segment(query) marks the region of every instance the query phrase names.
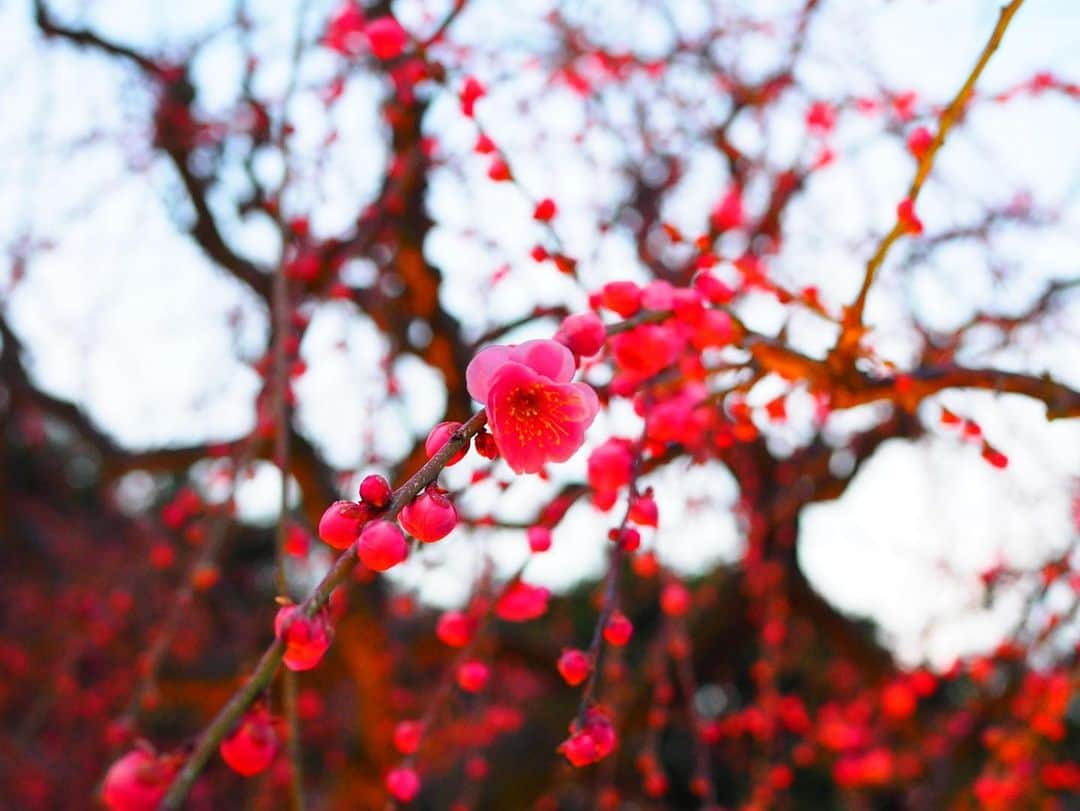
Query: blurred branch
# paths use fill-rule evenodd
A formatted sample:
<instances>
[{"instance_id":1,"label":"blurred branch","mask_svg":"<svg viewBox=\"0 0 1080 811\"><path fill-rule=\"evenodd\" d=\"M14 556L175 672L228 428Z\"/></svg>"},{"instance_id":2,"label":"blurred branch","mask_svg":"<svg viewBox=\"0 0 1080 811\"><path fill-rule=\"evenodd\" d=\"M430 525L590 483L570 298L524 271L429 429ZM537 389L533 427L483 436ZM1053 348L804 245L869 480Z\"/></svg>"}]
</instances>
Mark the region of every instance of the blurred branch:
<instances>
[{"instance_id":1,"label":"blurred branch","mask_svg":"<svg viewBox=\"0 0 1080 811\"><path fill-rule=\"evenodd\" d=\"M273 337L271 348L273 383L274 459L280 475L279 497L280 505L275 534L275 580L279 596L287 598L286 548L289 530L290 438L292 434L288 351L287 342L290 335L291 303L287 271L290 229L285 219L285 196L293 174L288 145L288 108L296 89L302 52L305 22L310 5L309 0L302 0L298 12L291 56L289 80L281 106L281 118L275 141L283 159L284 169L276 197L275 217L280 237L280 257L273 275L271 306ZM289 811L305 811L303 769L298 708L298 686L296 673L287 669L282 680L282 704L286 735L286 748L289 765Z\"/></svg>"},{"instance_id":2,"label":"blurred branch","mask_svg":"<svg viewBox=\"0 0 1080 811\"><path fill-rule=\"evenodd\" d=\"M206 540L199 549L186 571L184 578L170 601L170 607L165 619L146 652L140 659L141 678L133 690L126 710L121 718L134 722L138 717L145 699L155 688L162 665L175 637L188 613L195 596L198 573L215 563L223 547L234 518L231 507L234 503L236 488L242 473L252 461L255 442L251 440L244 449L235 457L228 495L222 503L220 510L211 516Z\"/></svg>"},{"instance_id":3,"label":"blurred branch","mask_svg":"<svg viewBox=\"0 0 1080 811\"><path fill-rule=\"evenodd\" d=\"M47 37L59 37L79 46L95 48L111 55L120 57L129 61L147 73L159 73L159 68L155 61L141 54L131 47L107 40L89 29L70 27L58 22L53 16L44 0L34 0L34 20L40 31Z\"/></svg>"},{"instance_id":4,"label":"blurred branch","mask_svg":"<svg viewBox=\"0 0 1080 811\"><path fill-rule=\"evenodd\" d=\"M169 158L180 179L195 213L195 219L189 228L189 233L210 259L243 282L265 302L270 300L270 276L235 252L225 241L208 202L209 180L198 176L189 165L191 147L178 138L165 143L158 145ZM78 46L97 50L110 55L124 58L136 65L153 81L161 84L165 93L176 95L186 105L194 95L194 89L186 77L167 79L161 66L152 59L130 47L118 44L87 29L69 27L56 21L43 0L35 0L35 22L45 36L59 38Z\"/></svg>"},{"instance_id":5,"label":"blurred branch","mask_svg":"<svg viewBox=\"0 0 1080 811\"><path fill-rule=\"evenodd\" d=\"M194 445L159 448L142 451L124 448L102 429L77 405L41 391L29 377L22 358L25 351L21 342L4 318L0 315L0 336L3 340L3 348L0 354L0 378L8 386L13 402L43 414L69 428L97 454L102 477L107 480L133 470L168 471L174 472L184 470L196 462L211 456L215 443L199 443ZM294 454L293 474L313 505L321 512L319 505L335 500L338 496L337 486L329 467L308 439L294 429L291 438ZM265 458L269 451L264 443L256 443L255 458Z\"/></svg>"},{"instance_id":6,"label":"blurred branch","mask_svg":"<svg viewBox=\"0 0 1080 811\"><path fill-rule=\"evenodd\" d=\"M195 219L188 229L189 234L211 260L241 281L265 303L269 302L271 291L271 276L233 251L225 241L208 202L209 181L196 175L189 166L190 150L172 143L164 149L180 178L195 213Z\"/></svg>"}]
</instances>

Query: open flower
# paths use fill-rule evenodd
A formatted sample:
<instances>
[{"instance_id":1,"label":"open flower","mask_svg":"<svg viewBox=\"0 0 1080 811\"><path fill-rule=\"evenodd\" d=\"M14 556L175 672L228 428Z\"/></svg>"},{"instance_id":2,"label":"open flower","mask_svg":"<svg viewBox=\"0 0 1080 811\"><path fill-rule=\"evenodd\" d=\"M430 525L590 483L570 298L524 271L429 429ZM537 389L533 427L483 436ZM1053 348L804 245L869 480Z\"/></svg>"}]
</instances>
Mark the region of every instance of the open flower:
<instances>
[{"instance_id":1,"label":"open flower","mask_svg":"<svg viewBox=\"0 0 1080 811\"><path fill-rule=\"evenodd\" d=\"M513 470L519 473L537 473L549 462L567 461L583 444L586 431L599 411L599 401L591 387L583 382L571 383L575 368L574 358L569 349L554 340L532 340L516 346L491 346L478 353L469 365L466 374L468 390L473 398L485 404L492 433L502 455Z\"/></svg>"}]
</instances>

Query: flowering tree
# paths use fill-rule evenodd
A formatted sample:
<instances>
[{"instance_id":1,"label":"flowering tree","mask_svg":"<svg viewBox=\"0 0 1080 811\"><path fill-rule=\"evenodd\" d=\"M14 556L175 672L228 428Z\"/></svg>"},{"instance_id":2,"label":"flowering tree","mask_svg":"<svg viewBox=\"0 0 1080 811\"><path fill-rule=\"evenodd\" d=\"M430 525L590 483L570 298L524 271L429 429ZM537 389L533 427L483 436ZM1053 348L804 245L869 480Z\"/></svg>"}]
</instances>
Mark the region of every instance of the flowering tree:
<instances>
[{"instance_id":1,"label":"flowering tree","mask_svg":"<svg viewBox=\"0 0 1080 811\"><path fill-rule=\"evenodd\" d=\"M1006 559L970 578L981 599L1020 598L1022 606L992 645L940 667L899 659L873 627L822 596L799 558L807 510L841 498L887 444L934 441L968 452L1003 478L1031 449L980 427L978 391L1039 405L1039 422L1080 418L1076 376L1047 370L1077 346L1063 343L1080 274L1053 274L1007 252L1018 234L1059 241L1076 209L1013 188L971 195L934 171L984 112L1076 103L1080 87L1049 71L985 91L983 73L1022 11L1023 0L1001 6L948 99L843 71L830 92L815 84L826 3L808 0L769 12L671 2L545 5L542 14L490 2L298 3L288 11L227 3L221 27L181 42L135 44L44 0L35 0L32 21L46 54L106 61L133 95L131 163L154 168L183 237L244 296L267 330L248 366L257 374L251 422L242 434L133 449L38 379L15 313L48 241L15 243L0 322L4 425L2 507L7 600L0 622L3 781L15 807L195 808L382 808L1063 808L1080 790L1076 616L1080 599L1080 501L1059 516L1066 533L1027 567ZM340 392L306 387L320 362L318 323L327 316L363 326L367 358L341 370L364 380L364 408L315 427L317 403ZM672 535L670 515L696 510L689 474L705 470L708 493L733 492L723 509L739 542L729 559L680 568L660 541L694 549L716 526L692 520ZM945 325L901 283L960 247L975 253ZM834 186L850 168L893 175L861 233L833 220ZM600 572L566 573L557 589L537 582L534 563L600 539ZM239 492L267 465L278 470L274 521L261 525L238 510ZM427 570L446 564L439 551L475 563L455 573L455 598L421 599ZM347 123L366 108L376 112L370 140L359 151ZM352 163L370 168L371 192L337 189ZM421 427L400 416L419 400L437 403L438 418ZM334 444L363 435L356 457L342 462ZM616 10L643 15L645 35ZM893 151L862 163L870 143ZM978 290L1006 287L1002 301Z\"/></svg>"}]
</instances>

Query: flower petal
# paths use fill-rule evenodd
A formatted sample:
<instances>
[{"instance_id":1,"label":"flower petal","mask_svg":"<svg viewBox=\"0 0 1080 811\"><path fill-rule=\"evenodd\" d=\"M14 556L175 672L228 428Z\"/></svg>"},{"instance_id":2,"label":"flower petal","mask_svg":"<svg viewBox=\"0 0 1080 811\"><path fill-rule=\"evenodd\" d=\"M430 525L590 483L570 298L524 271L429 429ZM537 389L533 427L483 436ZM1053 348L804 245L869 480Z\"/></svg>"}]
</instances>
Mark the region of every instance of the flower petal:
<instances>
[{"instance_id":1,"label":"flower petal","mask_svg":"<svg viewBox=\"0 0 1080 811\"><path fill-rule=\"evenodd\" d=\"M527 341L510 349L509 359L527 366L536 372L558 383L566 383L572 379L576 366L572 352L564 345L556 341L548 339L539 339Z\"/></svg>"},{"instance_id":2,"label":"flower petal","mask_svg":"<svg viewBox=\"0 0 1080 811\"><path fill-rule=\"evenodd\" d=\"M548 462L563 462L570 458L583 444L586 431L599 409L598 397L585 383L555 383L526 366L511 361L504 364L492 378L487 405L489 421L493 435L503 457L516 473L537 473Z\"/></svg>"},{"instance_id":3,"label":"flower petal","mask_svg":"<svg viewBox=\"0 0 1080 811\"><path fill-rule=\"evenodd\" d=\"M583 411L581 421L585 422L586 429L593 422L600 409L600 403L597 395L595 391L589 384L582 382L572 384L573 388L578 391L581 398L581 403Z\"/></svg>"},{"instance_id":4,"label":"flower petal","mask_svg":"<svg viewBox=\"0 0 1080 811\"><path fill-rule=\"evenodd\" d=\"M477 353L467 367L466 374L467 389L475 401L486 402L491 384L492 377L508 359L510 352L509 346L493 345L486 348Z\"/></svg>"}]
</instances>

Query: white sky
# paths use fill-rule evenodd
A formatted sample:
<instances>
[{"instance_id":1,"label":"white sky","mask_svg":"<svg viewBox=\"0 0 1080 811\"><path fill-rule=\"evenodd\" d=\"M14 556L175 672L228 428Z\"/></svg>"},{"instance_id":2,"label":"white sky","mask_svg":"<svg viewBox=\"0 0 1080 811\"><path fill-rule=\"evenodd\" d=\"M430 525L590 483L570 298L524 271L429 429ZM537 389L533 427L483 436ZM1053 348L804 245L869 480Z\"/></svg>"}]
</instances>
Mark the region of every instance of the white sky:
<instances>
[{"instance_id":1,"label":"white sky","mask_svg":"<svg viewBox=\"0 0 1080 811\"><path fill-rule=\"evenodd\" d=\"M28 277L4 301L5 311L30 348L33 372L44 389L77 402L121 442L136 447L238 437L251 427L257 378L245 364L263 351L266 319L246 290L208 264L175 225L185 214L167 167L151 159L142 125L148 96L129 72L92 55L43 46L32 37L26 1L0 6L0 86L6 89L0 132L0 240L8 247L27 235L49 247L34 256ZM1080 470L1080 424L1045 424L1040 408L1021 398L948 394L941 401L982 423L985 433L1012 461L1002 473L943 430L918 445L894 443L881 450L840 502L815 507L805 515L799 558L811 579L837 606L878 619L888 638L905 657L946 657L992 644L1011 608L1007 599L991 617L971 608L981 599L971 575L998 559L1031 566L1076 538L1067 518ZM903 364L913 350L910 311L945 329L981 308L1021 308L1048 279L1077 274L1080 105L1049 96L1000 107L978 106L944 151L918 207L930 234L969 221L1023 191L1059 221L1051 228L995 232L989 244L1010 281L997 283L983 246L960 243L901 273L906 247L895 251L869 302L879 354ZM550 1L471 0L453 35L480 48L469 64L491 89L478 113L532 195L556 197L562 212L555 226L590 288L614 278L643 278L620 229L598 238L594 223L624 192L618 164L644 147L616 127L633 109L626 92L606 93L590 107L523 68L527 56L546 49L543 19ZM539 234L520 191L485 181L486 161L469 153L476 134L451 97L436 98L428 123L449 165L434 177L428 204L436 222L427 250L448 277L443 302L475 334L544 302L584 305L584 294L565 278L527 258ZM874 92L875 83L945 102L966 75L996 18L997 2L825 0L797 76L818 97ZM773 268L794 285L816 284L832 307L852 299L874 236L886 229L913 168L900 140L852 112L843 116L834 143L839 160L812 180L786 219L787 242ZM355 467L370 449L394 458L439 417L444 396L435 375L416 361L403 362L404 403L384 405L376 372L380 338L350 307L338 304L321 308L303 346L311 368L299 386L302 426L341 468ZM302 92L292 108L298 128L296 207L310 208L317 233L336 233L375 190L386 160L377 117L377 84L358 78L331 117ZM219 30L231 2L147 3L135 0L55 4L79 10L103 33L179 56L192 35L212 35L195 65L205 109L226 109L237 88L237 42ZM663 528L654 540L666 562L698 572L737 553L731 476L714 469L674 469L657 477ZM1080 81L1080 6L1073 0L1028 0L979 86L999 90L1044 69ZM438 602L462 595L477 558L464 552L486 542L507 568L525 555L522 533L492 533L486 540L455 538L431 548L398 576ZM1080 305L1075 297L1057 321L1024 333L1022 349L970 358L1052 375L1080 388ZM574 508L550 552L530 564L529 579L555 586L598 573L606 525L586 508ZM646 55L664 52L671 27L644 2L577 3L579 18ZM665 81L686 105L648 104L650 130L698 132L725 111L712 86L689 65L675 65ZM680 148L685 135L667 139L687 160L687 175L664 215L692 233L727 182L714 153ZM749 121L732 133L738 143L763 150L777 166L801 153L806 98L794 92L770 116L766 137ZM267 63L256 87L273 95L281 86L295 3L257 0L258 46ZM277 251L266 222L230 223L229 238L255 258L271 258ZM519 521L544 488L527 479L499 499L500 515ZM811 354L825 350L831 333L802 316L789 323L790 337ZM395 6L405 24L424 31L447 4L417 0ZM763 38L733 56L744 73L767 72L776 48ZM273 472L266 469L244 495L252 516L273 512ZM783 312L757 301L744 314L762 331L780 328ZM670 3L684 34L700 29L703 2ZM592 440L635 429L627 408L591 431ZM315 53L304 65L303 82L319 82L334 66L327 53ZM767 18L800 3L738 3ZM564 481L583 474L585 452L558 471ZM806 435L796 425L777 434L780 445ZM324 19L331 2L312 2L311 23ZM486 510L494 497L480 489L468 499ZM341 135L332 150L319 146L332 127ZM505 263L511 273L495 287L489 279ZM270 177L281 167L266 159L258 170ZM543 121L545 139L521 121ZM760 204L761 190L750 187L748 205ZM527 118L516 111L523 98L533 106ZM688 511L684 493L705 501Z\"/></svg>"}]
</instances>

